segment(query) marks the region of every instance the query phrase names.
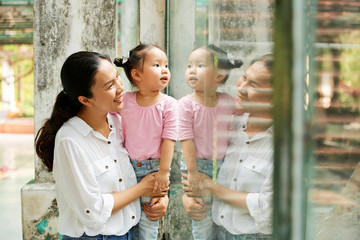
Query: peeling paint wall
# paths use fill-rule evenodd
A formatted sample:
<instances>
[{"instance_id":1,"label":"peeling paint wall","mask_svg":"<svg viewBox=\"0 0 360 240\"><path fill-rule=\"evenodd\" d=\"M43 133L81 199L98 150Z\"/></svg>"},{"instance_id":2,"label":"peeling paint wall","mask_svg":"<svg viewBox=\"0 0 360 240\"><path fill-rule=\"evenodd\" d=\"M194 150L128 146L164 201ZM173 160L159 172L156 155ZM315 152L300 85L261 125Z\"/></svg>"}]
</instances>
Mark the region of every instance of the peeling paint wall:
<instances>
[{"instance_id":1,"label":"peeling paint wall","mask_svg":"<svg viewBox=\"0 0 360 240\"><path fill-rule=\"evenodd\" d=\"M57 95L62 89L60 79L60 70L63 63L70 54L82 50L95 51L107 54L113 58L116 54L116 34L117 30L116 25L116 0L107 0L103 2L79 0L75 1L65 0L34 0L34 60L35 64L34 68L35 86L35 131L38 131L46 118L50 116L55 99ZM60 237L57 231L57 219L58 215L52 174L47 171L42 163L35 156L35 181L29 183L23 187L21 192L22 204L22 213L23 239L59 239Z\"/></svg>"}]
</instances>

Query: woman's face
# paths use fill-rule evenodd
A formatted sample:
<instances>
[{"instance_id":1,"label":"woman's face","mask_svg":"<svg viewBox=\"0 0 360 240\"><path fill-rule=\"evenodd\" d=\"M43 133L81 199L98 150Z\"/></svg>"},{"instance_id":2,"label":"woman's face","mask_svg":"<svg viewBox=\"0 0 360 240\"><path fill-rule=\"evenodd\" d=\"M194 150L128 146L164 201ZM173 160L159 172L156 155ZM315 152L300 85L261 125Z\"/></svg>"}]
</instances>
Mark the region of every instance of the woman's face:
<instances>
[{"instance_id":1,"label":"woman's face","mask_svg":"<svg viewBox=\"0 0 360 240\"><path fill-rule=\"evenodd\" d=\"M94 77L95 81L95 85L92 88L93 98L89 99L90 102L93 108L95 108L99 111L105 113L118 111L122 109L123 105L123 99L122 94L124 89L122 84L122 80L117 71L115 67L108 61L102 58L99 65L98 70Z\"/></svg>"},{"instance_id":2,"label":"woman's face","mask_svg":"<svg viewBox=\"0 0 360 240\"><path fill-rule=\"evenodd\" d=\"M271 73L262 61L259 61L254 63L246 70L244 75L239 78L237 83L238 91L238 96L237 101L239 106L246 107L246 112L251 112L257 108L253 105L251 103L255 103L271 104L271 95L272 91L271 82ZM250 104L245 104L249 102Z\"/></svg>"},{"instance_id":3,"label":"woman's face","mask_svg":"<svg viewBox=\"0 0 360 240\"><path fill-rule=\"evenodd\" d=\"M188 59L187 68L185 74L186 81L189 86L196 91L201 92L206 92L208 93L215 92L218 86L219 82L217 78L217 72L211 59L210 53L206 49L200 48L191 53Z\"/></svg>"}]
</instances>

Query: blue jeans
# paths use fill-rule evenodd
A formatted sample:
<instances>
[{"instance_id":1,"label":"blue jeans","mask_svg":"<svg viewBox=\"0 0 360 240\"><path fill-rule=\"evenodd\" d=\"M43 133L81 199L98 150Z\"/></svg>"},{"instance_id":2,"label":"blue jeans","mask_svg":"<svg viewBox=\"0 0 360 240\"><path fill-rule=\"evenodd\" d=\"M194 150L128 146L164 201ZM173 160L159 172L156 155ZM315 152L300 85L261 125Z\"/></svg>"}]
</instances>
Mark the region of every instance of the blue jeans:
<instances>
[{"instance_id":1,"label":"blue jeans","mask_svg":"<svg viewBox=\"0 0 360 240\"><path fill-rule=\"evenodd\" d=\"M267 235L259 233L253 234L248 234L234 235L227 231L224 227L220 226L216 226L216 235L215 233L216 238L214 239L223 240L272 240L271 235Z\"/></svg>"},{"instance_id":2,"label":"blue jeans","mask_svg":"<svg viewBox=\"0 0 360 240\"><path fill-rule=\"evenodd\" d=\"M211 209L210 207L204 219L200 220L196 220L192 219L192 232L194 240L206 240L217 239L215 238L214 237L214 231L213 233L214 225L212 220ZM205 159L196 159L197 163L197 169L198 171L207 175L211 178L213 177L213 161ZM204 197L203 196L204 201L207 205L211 206L212 202L212 197L208 196ZM225 160L217 160L217 174L218 174L221 166L224 161ZM186 170L184 159L182 159L181 168L182 172L185 172Z\"/></svg>"},{"instance_id":3,"label":"blue jeans","mask_svg":"<svg viewBox=\"0 0 360 240\"><path fill-rule=\"evenodd\" d=\"M141 214L140 221L138 225L138 229L135 230L134 236L134 240L139 240L137 239L146 240L156 239L157 237L159 224L159 220L155 221L149 220L144 212L142 210ZM139 182L147 175L154 172L158 171L160 167L160 159L151 159L140 161L130 159L131 163L133 167L137 178L137 182ZM140 198L141 204L151 201L151 197L143 196Z\"/></svg>"},{"instance_id":4,"label":"blue jeans","mask_svg":"<svg viewBox=\"0 0 360 240\"><path fill-rule=\"evenodd\" d=\"M133 238L132 229L130 229L130 231L126 234L121 236L111 235L103 235L89 236L84 233L81 237L76 238L67 236L66 235L62 235L62 240L132 240Z\"/></svg>"}]
</instances>

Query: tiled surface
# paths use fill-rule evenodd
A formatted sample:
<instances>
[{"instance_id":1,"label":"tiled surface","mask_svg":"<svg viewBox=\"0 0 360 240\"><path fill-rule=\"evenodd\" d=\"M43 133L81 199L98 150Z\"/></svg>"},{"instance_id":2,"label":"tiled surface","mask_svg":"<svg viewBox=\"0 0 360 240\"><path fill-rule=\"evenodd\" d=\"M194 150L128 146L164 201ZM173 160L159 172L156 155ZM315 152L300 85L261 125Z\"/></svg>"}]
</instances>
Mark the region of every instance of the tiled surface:
<instances>
[{"instance_id":1,"label":"tiled surface","mask_svg":"<svg viewBox=\"0 0 360 240\"><path fill-rule=\"evenodd\" d=\"M34 178L34 151L33 144L34 134L0 134L0 227L1 239L18 240L22 239L21 210L21 188L29 181Z\"/></svg>"}]
</instances>

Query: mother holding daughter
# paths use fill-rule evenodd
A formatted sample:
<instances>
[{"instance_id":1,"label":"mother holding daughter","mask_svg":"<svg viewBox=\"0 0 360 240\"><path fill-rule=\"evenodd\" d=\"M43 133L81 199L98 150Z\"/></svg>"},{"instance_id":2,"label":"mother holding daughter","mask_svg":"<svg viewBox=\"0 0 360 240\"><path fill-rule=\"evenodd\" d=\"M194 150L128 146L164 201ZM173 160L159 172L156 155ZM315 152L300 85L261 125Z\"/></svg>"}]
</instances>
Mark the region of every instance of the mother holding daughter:
<instances>
[{"instance_id":1,"label":"mother holding daughter","mask_svg":"<svg viewBox=\"0 0 360 240\"><path fill-rule=\"evenodd\" d=\"M37 133L35 141L36 153L48 169L52 171L56 184L56 197L59 209L58 230L62 235L62 239L114 239L132 239L132 229L140 220L140 209L139 196L151 196L164 197L168 189L168 185L161 190L154 191L155 174L150 174L146 176L138 183L127 152L123 146L123 137L121 127L121 118L117 115L110 115L109 112L115 112L123 109L123 90L122 81L115 67L108 56L93 52L84 52L76 52L67 58L61 69L61 81L64 89L58 94L51 116ZM160 219L166 211L167 199L161 198L163 202L153 209L145 208L144 210L152 220Z\"/></svg>"}]
</instances>

